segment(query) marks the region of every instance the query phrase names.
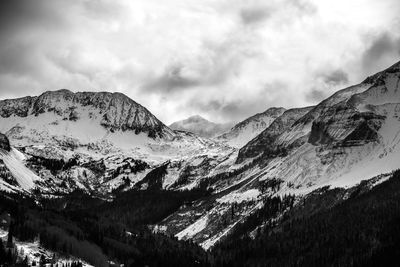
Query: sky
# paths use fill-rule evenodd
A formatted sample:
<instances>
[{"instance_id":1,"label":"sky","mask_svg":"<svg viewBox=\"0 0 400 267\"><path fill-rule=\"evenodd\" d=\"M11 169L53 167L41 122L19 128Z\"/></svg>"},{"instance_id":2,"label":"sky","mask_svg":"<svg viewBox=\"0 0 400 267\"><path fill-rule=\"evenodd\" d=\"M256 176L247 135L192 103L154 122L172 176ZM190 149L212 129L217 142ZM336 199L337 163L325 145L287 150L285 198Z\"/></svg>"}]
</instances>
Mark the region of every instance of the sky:
<instances>
[{"instance_id":1,"label":"sky","mask_svg":"<svg viewBox=\"0 0 400 267\"><path fill-rule=\"evenodd\" d=\"M289 108L316 104L337 90L362 81L369 75L388 67L400 60L400 0L390 0L197 0L79 0L75 1L55 0L1 0L0 8L0 99L20 97L28 95L39 95L45 91L66 88L72 91L99 91L122 92L147 108L166 124L197 114L216 122L239 121L273 106Z\"/></svg>"}]
</instances>

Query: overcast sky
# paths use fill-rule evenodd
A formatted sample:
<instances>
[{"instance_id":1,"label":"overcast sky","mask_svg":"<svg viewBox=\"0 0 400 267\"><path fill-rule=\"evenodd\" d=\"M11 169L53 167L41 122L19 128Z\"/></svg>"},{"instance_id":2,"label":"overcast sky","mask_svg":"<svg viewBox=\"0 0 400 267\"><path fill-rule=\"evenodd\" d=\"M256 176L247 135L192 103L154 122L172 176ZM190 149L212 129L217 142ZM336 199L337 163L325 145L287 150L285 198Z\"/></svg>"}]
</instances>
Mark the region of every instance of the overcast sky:
<instances>
[{"instance_id":1,"label":"overcast sky","mask_svg":"<svg viewBox=\"0 0 400 267\"><path fill-rule=\"evenodd\" d=\"M0 99L39 94L47 90L67 88L73 91L120 91L145 106L154 114L167 124L194 114L199 114L213 121L237 121L273 106L294 107L315 104L336 90L361 81L368 75L378 71L400 60L400 0L224 0L82 0L78 1L52 0L1 0L0 8Z\"/></svg>"}]
</instances>

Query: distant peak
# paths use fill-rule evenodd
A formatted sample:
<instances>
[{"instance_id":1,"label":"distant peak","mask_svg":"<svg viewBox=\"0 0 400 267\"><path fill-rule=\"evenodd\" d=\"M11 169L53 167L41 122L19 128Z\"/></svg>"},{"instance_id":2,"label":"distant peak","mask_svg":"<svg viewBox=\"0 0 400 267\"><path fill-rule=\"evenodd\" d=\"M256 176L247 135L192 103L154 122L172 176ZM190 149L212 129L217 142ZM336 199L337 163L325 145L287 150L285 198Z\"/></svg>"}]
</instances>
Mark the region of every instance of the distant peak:
<instances>
[{"instance_id":1,"label":"distant peak","mask_svg":"<svg viewBox=\"0 0 400 267\"><path fill-rule=\"evenodd\" d=\"M73 92L67 89L58 89L60 90L55 90L51 91L51 90L44 92L44 94L73 94Z\"/></svg>"},{"instance_id":2,"label":"distant peak","mask_svg":"<svg viewBox=\"0 0 400 267\"><path fill-rule=\"evenodd\" d=\"M191 117L187 118L187 120L194 121L208 121L208 120L199 115L192 115L194 116L189 116Z\"/></svg>"},{"instance_id":3,"label":"distant peak","mask_svg":"<svg viewBox=\"0 0 400 267\"><path fill-rule=\"evenodd\" d=\"M400 61L398 62L397 62L388 68L373 75L367 77L362 83L369 83L369 84L382 82L383 78L387 76L385 75L392 73L396 73L400 72Z\"/></svg>"},{"instance_id":4,"label":"distant peak","mask_svg":"<svg viewBox=\"0 0 400 267\"><path fill-rule=\"evenodd\" d=\"M262 112L267 114L271 113L273 114L276 113L283 113L286 109L282 107L270 107L272 108L268 108L266 111Z\"/></svg>"},{"instance_id":5,"label":"distant peak","mask_svg":"<svg viewBox=\"0 0 400 267\"><path fill-rule=\"evenodd\" d=\"M16 99L9 104L5 106L6 101L0 101L0 117L9 117L13 115L24 117L31 115L39 116L41 114L48 112L54 113L62 118L75 121L79 120L88 109L91 109L91 116L97 117L101 125L111 131L115 131L119 130L124 131L130 130L136 133L144 132L148 133L148 136L153 138L158 137L169 137L173 135L171 131L148 110L124 94L117 92L73 92L67 89L62 89L53 91L47 91L43 93L38 97L22 99Z\"/></svg>"}]
</instances>

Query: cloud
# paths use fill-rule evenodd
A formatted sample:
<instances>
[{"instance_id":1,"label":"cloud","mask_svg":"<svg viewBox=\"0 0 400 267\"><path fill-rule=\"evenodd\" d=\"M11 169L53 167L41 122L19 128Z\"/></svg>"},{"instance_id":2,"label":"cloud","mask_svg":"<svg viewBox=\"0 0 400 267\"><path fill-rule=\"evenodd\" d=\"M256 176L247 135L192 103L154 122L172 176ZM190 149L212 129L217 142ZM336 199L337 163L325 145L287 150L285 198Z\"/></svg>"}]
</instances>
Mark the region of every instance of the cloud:
<instances>
[{"instance_id":1,"label":"cloud","mask_svg":"<svg viewBox=\"0 0 400 267\"><path fill-rule=\"evenodd\" d=\"M321 77L325 83L336 85L339 84L345 84L349 81L348 76L348 74L341 69L337 69L333 71L328 73L322 74L321 73Z\"/></svg>"},{"instance_id":2,"label":"cloud","mask_svg":"<svg viewBox=\"0 0 400 267\"><path fill-rule=\"evenodd\" d=\"M328 94L327 90L322 90L319 88L312 88L305 96L308 101L312 103L317 103L321 101L329 96L329 92Z\"/></svg>"},{"instance_id":3,"label":"cloud","mask_svg":"<svg viewBox=\"0 0 400 267\"><path fill-rule=\"evenodd\" d=\"M314 4L307 0L288 0L284 1L251 1L239 9L239 16L243 24L247 26L260 23L274 18L280 23L284 23L292 21L297 19L305 15L311 15L316 13L317 9Z\"/></svg>"},{"instance_id":4,"label":"cloud","mask_svg":"<svg viewBox=\"0 0 400 267\"><path fill-rule=\"evenodd\" d=\"M246 90L236 91L236 89L232 88L229 94L207 94L207 98L194 96L186 102L182 104L181 108L185 110L191 110L192 114L207 114L216 121L239 121L260 112L264 111L270 107L275 106L287 106L290 101L288 86L284 81L276 81L264 84L259 87L252 90L248 90L246 94L241 94L240 97L237 97L238 92L242 92ZM283 95L286 97L281 97Z\"/></svg>"},{"instance_id":5,"label":"cloud","mask_svg":"<svg viewBox=\"0 0 400 267\"><path fill-rule=\"evenodd\" d=\"M261 8L257 7L255 8L245 8L240 11L240 16L244 24L251 24L259 22L264 20L271 16L271 10L270 10L267 8Z\"/></svg>"},{"instance_id":6,"label":"cloud","mask_svg":"<svg viewBox=\"0 0 400 267\"><path fill-rule=\"evenodd\" d=\"M102 0L69 1L55 0L5 0L0 2L0 98L39 94L46 90L67 88L73 91L91 90L95 91L106 90L123 92L146 107L162 120L168 123L196 113L220 120L240 120L273 106L293 107L314 104L341 87L358 82L367 76L388 66L398 59L399 51L398 15L400 4L397 0L378 1L370 0L357 0L359 4L350 6L347 0L273 0L269 1L257 0L158 0L138 1L122 0L116 1Z\"/></svg>"},{"instance_id":7,"label":"cloud","mask_svg":"<svg viewBox=\"0 0 400 267\"><path fill-rule=\"evenodd\" d=\"M197 79L189 77L185 77L183 73L183 66L179 64L173 64L175 65L168 66L161 76L151 80L142 88L147 91L162 91L165 95L165 93L169 93L176 92L182 90L187 90L194 86L198 85L202 82Z\"/></svg>"},{"instance_id":8,"label":"cloud","mask_svg":"<svg viewBox=\"0 0 400 267\"><path fill-rule=\"evenodd\" d=\"M328 97L335 92L335 91L348 85L349 81L349 77L347 73L342 69L339 68L335 69L329 69L323 72L319 71L314 74L314 80L311 84L312 86L310 90L305 94L305 99L311 103L315 104L323 100Z\"/></svg>"},{"instance_id":9,"label":"cloud","mask_svg":"<svg viewBox=\"0 0 400 267\"><path fill-rule=\"evenodd\" d=\"M9 34L13 35L18 34L22 31L26 32L39 26L45 29L54 29L65 26L66 20L63 11L64 6L62 2L57 0L51 1L39 0L35 1L25 0L4 0L0 2L0 34Z\"/></svg>"},{"instance_id":10,"label":"cloud","mask_svg":"<svg viewBox=\"0 0 400 267\"><path fill-rule=\"evenodd\" d=\"M399 59L400 55L400 37L394 37L387 32L384 32L379 35L374 37L369 47L365 51L362 56L362 61L364 69L366 75L372 74L371 72L381 68L385 68L387 67Z\"/></svg>"}]
</instances>

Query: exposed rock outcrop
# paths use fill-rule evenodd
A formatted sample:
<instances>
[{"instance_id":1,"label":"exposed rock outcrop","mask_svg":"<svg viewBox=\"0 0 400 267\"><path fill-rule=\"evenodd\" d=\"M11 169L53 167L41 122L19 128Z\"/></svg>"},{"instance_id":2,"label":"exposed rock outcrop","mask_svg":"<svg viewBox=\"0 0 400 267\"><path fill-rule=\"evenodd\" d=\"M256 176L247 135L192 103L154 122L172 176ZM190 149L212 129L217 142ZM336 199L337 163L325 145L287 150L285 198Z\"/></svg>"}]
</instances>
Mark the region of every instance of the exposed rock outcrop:
<instances>
[{"instance_id":1,"label":"exposed rock outcrop","mask_svg":"<svg viewBox=\"0 0 400 267\"><path fill-rule=\"evenodd\" d=\"M142 132L147 133L149 137L169 137L173 136L173 132L145 108L122 93L96 92L82 92L74 93L65 89L55 91L48 91L37 97L27 97L0 101L0 117L7 118L11 116L26 117L30 115L38 116L44 113L49 112L54 113L65 120L76 121L80 119L84 114L88 113L90 117L99 117L102 126L113 131L133 131L137 134Z\"/></svg>"},{"instance_id":2,"label":"exposed rock outcrop","mask_svg":"<svg viewBox=\"0 0 400 267\"><path fill-rule=\"evenodd\" d=\"M10 151L11 149L10 143L9 140L6 135L5 135L1 133L0 134L0 149L7 150L5 151Z\"/></svg>"}]
</instances>

